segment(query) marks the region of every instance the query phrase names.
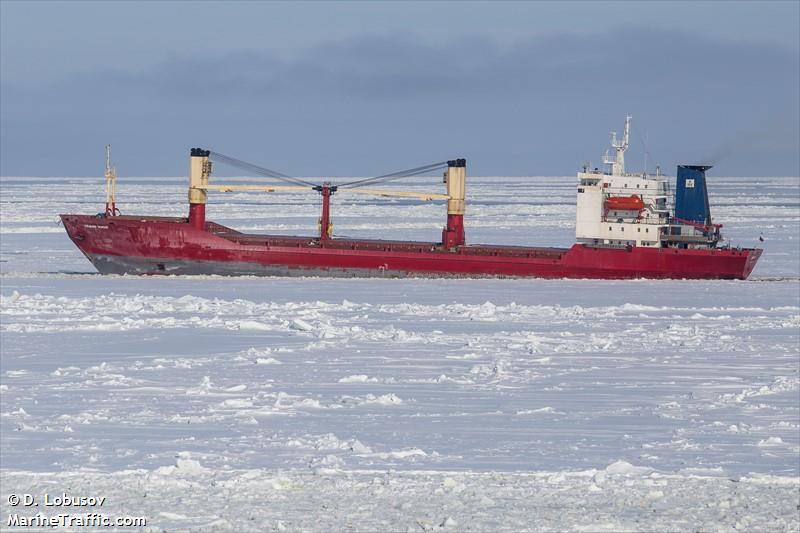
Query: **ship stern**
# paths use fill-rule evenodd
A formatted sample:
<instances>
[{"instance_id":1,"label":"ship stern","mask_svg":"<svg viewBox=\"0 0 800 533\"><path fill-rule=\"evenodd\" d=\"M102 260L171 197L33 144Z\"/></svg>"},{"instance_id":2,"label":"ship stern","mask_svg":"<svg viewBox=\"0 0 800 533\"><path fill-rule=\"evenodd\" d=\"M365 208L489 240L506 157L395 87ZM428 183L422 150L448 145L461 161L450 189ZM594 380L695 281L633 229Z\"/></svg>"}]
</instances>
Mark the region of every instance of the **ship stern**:
<instances>
[{"instance_id":1,"label":"ship stern","mask_svg":"<svg viewBox=\"0 0 800 533\"><path fill-rule=\"evenodd\" d=\"M744 264L743 271L741 279L745 280L749 277L756 265L764 249L756 248L754 249L748 249L747 257Z\"/></svg>"}]
</instances>

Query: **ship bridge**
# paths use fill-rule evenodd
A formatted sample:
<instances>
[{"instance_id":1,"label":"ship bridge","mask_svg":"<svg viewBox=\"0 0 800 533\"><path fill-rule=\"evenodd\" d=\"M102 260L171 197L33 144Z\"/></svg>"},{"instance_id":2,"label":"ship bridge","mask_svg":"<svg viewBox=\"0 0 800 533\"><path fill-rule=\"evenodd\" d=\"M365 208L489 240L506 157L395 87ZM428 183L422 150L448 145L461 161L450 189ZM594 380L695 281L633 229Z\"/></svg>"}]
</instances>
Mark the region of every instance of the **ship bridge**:
<instances>
[{"instance_id":1,"label":"ship bridge","mask_svg":"<svg viewBox=\"0 0 800 533\"><path fill-rule=\"evenodd\" d=\"M718 227L710 223L710 213L702 220L698 220L705 215L694 215L702 205L701 198L694 194L686 194L687 198L692 198L692 205L683 210L692 213L693 219L689 220L672 216L668 205L670 198L669 178L661 173L658 167L654 176L643 173L627 173L625 167L625 153L629 146L631 116L627 115L622 138L618 139L615 131L611 133L611 147L602 158L605 168L590 170L587 164L578 175L576 221L576 240L580 243L594 246L633 247L713 247L720 239ZM696 182L701 182L705 191L705 180L698 178L680 180L681 169L691 169L696 174L700 168L704 173L707 167L679 167L679 185L687 183L693 187Z\"/></svg>"}]
</instances>

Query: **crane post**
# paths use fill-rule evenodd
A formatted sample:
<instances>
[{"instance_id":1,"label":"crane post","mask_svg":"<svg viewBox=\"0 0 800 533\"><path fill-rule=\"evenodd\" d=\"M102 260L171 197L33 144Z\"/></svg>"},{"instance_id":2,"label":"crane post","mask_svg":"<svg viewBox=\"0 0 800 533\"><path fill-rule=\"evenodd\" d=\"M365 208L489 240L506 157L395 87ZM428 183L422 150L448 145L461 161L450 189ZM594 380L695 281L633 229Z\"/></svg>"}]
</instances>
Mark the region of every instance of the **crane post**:
<instances>
[{"instance_id":1,"label":"crane post","mask_svg":"<svg viewBox=\"0 0 800 533\"><path fill-rule=\"evenodd\" d=\"M313 187L322 195L322 209L321 216L319 220L320 240L327 240L331 238L332 234L332 224L330 218L330 198L337 189L337 187L330 184L330 182L324 182L322 186Z\"/></svg>"},{"instance_id":2,"label":"crane post","mask_svg":"<svg viewBox=\"0 0 800 533\"><path fill-rule=\"evenodd\" d=\"M449 198L447 204L447 223L442 234L442 246L448 249L465 244L465 233L463 220L465 209L465 196L466 162L465 158L447 161L448 166L445 176L446 187Z\"/></svg>"},{"instance_id":3,"label":"crane post","mask_svg":"<svg viewBox=\"0 0 800 533\"><path fill-rule=\"evenodd\" d=\"M207 190L198 188L200 186L207 186L211 172L211 162L209 161L210 151L199 148L192 148L190 152L189 185L188 197L189 201L189 210L188 223L194 228L200 230L204 230L205 226L205 209L207 201Z\"/></svg>"}]
</instances>

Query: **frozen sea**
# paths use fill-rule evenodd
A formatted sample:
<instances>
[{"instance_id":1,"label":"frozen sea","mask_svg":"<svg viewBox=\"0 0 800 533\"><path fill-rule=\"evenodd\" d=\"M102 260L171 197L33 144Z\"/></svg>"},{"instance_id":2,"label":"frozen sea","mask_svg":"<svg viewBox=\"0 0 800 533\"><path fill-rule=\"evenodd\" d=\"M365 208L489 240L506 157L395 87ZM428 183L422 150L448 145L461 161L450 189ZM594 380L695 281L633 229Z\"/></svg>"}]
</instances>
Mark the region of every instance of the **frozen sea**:
<instances>
[{"instance_id":1,"label":"frozen sea","mask_svg":"<svg viewBox=\"0 0 800 533\"><path fill-rule=\"evenodd\" d=\"M761 246L765 252L749 281L420 280L99 276L58 224L58 213L95 213L101 209L103 182L97 178L1 178L0 183L0 471L3 531L11 518L97 512L109 517L145 516L150 531L565 531L799 531L800 520L800 178L726 178L709 175L712 213L733 246ZM566 247L573 241L574 177L468 178L467 241ZM340 236L438 240L445 213L442 204L341 195L333 198L334 233ZM301 194L261 195L212 195L208 219L253 233L314 234L319 210L318 198ZM185 178L122 178L118 180L118 204L124 214L185 215ZM72 508L10 506L9 496L64 494L107 498L103 506ZM401 186L421 189L425 181L416 178Z\"/></svg>"}]
</instances>

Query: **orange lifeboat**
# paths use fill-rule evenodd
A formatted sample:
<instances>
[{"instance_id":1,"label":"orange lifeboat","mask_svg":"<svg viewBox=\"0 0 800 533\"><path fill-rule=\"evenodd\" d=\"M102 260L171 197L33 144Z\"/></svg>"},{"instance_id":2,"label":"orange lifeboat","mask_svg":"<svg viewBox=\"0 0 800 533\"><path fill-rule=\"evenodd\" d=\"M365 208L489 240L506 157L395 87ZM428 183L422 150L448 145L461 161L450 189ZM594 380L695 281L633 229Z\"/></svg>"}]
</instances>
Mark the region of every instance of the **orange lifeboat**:
<instances>
[{"instance_id":1,"label":"orange lifeboat","mask_svg":"<svg viewBox=\"0 0 800 533\"><path fill-rule=\"evenodd\" d=\"M605 201L605 210L634 210L639 211L644 208L644 203L641 197L637 195L633 195L629 196L618 196L608 197Z\"/></svg>"}]
</instances>

